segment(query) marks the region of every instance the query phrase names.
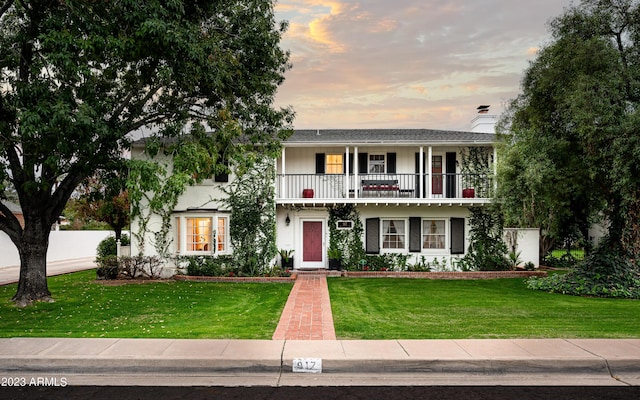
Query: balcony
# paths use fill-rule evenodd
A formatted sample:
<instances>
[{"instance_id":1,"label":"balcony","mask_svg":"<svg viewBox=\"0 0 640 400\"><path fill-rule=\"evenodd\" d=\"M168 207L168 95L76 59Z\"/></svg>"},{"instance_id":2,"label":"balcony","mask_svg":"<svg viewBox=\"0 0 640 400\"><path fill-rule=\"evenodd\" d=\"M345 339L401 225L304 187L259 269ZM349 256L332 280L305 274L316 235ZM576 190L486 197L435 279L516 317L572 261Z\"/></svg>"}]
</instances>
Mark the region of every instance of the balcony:
<instances>
[{"instance_id":1,"label":"balcony","mask_svg":"<svg viewBox=\"0 0 640 400\"><path fill-rule=\"evenodd\" d=\"M430 177L426 174L422 177L418 174L361 174L355 175L335 174L278 174L276 182L276 203L281 204L300 204L371 203L388 202L412 204L451 204L455 203L472 205L488 203L493 194L494 186L494 175L454 174L434 174Z\"/></svg>"}]
</instances>

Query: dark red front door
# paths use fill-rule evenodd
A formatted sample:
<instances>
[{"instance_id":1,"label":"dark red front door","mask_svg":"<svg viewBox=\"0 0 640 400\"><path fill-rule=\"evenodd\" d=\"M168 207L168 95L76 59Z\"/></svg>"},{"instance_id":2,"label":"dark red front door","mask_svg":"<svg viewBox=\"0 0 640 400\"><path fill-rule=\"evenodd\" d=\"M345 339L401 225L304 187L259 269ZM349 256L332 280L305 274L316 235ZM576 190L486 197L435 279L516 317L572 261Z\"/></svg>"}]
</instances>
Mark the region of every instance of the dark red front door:
<instances>
[{"instance_id":1,"label":"dark red front door","mask_svg":"<svg viewBox=\"0 0 640 400\"><path fill-rule=\"evenodd\" d=\"M437 195L443 195L443 173L442 175L443 170L442 165L442 156L433 156L432 161L432 194Z\"/></svg>"},{"instance_id":2,"label":"dark red front door","mask_svg":"<svg viewBox=\"0 0 640 400\"><path fill-rule=\"evenodd\" d=\"M303 221L303 262L323 262L322 228L322 221Z\"/></svg>"}]
</instances>

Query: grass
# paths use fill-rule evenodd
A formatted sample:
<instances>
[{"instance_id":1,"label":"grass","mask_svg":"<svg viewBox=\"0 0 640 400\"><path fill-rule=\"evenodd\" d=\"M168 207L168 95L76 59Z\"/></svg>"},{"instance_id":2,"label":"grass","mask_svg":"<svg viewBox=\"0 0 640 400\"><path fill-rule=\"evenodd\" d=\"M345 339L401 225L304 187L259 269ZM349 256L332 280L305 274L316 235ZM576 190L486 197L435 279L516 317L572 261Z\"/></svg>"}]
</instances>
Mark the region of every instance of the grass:
<instances>
[{"instance_id":1,"label":"grass","mask_svg":"<svg viewBox=\"0 0 640 400\"><path fill-rule=\"evenodd\" d=\"M292 286L288 284L253 283L247 284L189 282L172 282L138 283L110 286L95 281L95 271L91 270L49 278L49 286L56 303L41 303L22 309L15 307L10 300L16 290L16 285L0 286L0 337L77 337L142 338L204 338L271 339Z\"/></svg>"},{"instance_id":2,"label":"grass","mask_svg":"<svg viewBox=\"0 0 640 400\"><path fill-rule=\"evenodd\" d=\"M640 302L636 300L621 300L575 297L529 290L521 279L477 280L441 280L328 278L336 334L339 339L442 339L477 338L640 338ZM109 286L95 281L95 270L49 278L49 285L56 302L39 304L21 310L9 302L16 290L16 285L0 286L0 337L61 337L263 339L270 339L275 330L292 285L277 283L257 283L163 282Z\"/></svg>"},{"instance_id":3,"label":"grass","mask_svg":"<svg viewBox=\"0 0 640 400\"><path fill-rule=\"evenodd\" d=\"M585 255L585 254L584 250L580 249L572 249L568 251L569 250L563 249L556 249L551 252L551 255L555 258L556 258L560 259L563 255L570 254L575 258L575 259L580 260L584 259Z\"/></svg>"},{"instance_id":4,"label":"grass","mask_svg":"<svg viewBox=\"0 0 640 400\"><path fill-rule=\"evenodd\" d=\"M640 303L636 300L622 300L575 297L530 290L526 288L522 279L470 280L423 280L378 278L374 279L333 279L328 280L336 334L339 339L442 339L489 338L640 338Z\"/></svg>"}]
</instances>

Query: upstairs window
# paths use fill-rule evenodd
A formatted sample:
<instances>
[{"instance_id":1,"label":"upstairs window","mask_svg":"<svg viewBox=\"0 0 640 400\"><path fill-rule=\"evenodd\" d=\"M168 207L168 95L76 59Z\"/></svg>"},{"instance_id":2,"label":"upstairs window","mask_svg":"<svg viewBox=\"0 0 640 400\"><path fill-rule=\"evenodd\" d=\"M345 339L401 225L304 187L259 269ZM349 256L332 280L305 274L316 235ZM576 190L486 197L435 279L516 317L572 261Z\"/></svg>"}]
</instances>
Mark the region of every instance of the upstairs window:
<instances>
[{"instance_id":1,"label":"upstairs window","mask_svg":"<svg viewBox=\"0 0 640 400\"><path fill-rule=\"evenodd\" d=\"M326 157L326 171L325 169L326 174L342 174L344 171L343 163L344 165L344 156L341 154L327 154Z\"/></svg>"},{"instance_id":2,"label":"upstairs window","mask_svg":"<svg viewBox=\"0 0 640 400\"><path fill-rule=\"evenodd\" d=\"M371 174L382 174L386 173L385 164L385 154L369 154L369 165L368 172Z\"/></svg>"}]
</instances>

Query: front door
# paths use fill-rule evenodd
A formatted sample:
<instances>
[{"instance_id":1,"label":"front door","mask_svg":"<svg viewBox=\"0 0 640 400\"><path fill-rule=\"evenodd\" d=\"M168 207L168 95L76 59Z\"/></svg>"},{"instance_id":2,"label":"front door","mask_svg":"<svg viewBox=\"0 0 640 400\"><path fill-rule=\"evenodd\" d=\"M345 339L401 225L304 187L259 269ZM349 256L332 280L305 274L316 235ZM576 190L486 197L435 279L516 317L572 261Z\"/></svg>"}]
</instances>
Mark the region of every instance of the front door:
<instances>
[{"instance_id":1,"label":"front door","mask_svg":"<svg viewBox=\"0 0 640 400\"><path fill-rule=\"evenodd\" d=\"M432 156L432 195L443 195L443 179L442 156Z\"/></svg>"},{"instance_id":2,"label":"front door","mask_svg":"<svg viewBox=\"0 0 640 400\"><path fill-rule=\"evenodd\" d=\"M321 268L325 267L324 263L323 228L323 221L303 221L303 241L302 268Z\"/></svg>"}]
</instances>

